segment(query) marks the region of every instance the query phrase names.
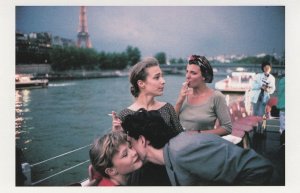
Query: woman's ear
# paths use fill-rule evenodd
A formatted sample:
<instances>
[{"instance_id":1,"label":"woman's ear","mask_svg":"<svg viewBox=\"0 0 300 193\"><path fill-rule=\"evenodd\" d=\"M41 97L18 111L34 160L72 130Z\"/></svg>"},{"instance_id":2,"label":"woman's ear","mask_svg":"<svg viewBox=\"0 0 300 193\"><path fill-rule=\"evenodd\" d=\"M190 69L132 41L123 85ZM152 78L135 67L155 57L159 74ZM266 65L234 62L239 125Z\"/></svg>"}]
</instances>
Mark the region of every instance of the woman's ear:
<instances>
[{"instance_id":1,"label":"woman's ear","mask_svg":"<svg viewBox=\"0 0 300 193\"><path fill-rule=\"evenodd\" d=\"M106 167L105 172L108 176L115 176L117 174L117 170L114 168L107 168Z\"/></svg>"},{"instance_id":2,"label":"woman's ear","mask_svg":"<svg viewBox=\"0 0 300 193\"><path fill-rule=\"evenodd\" d=\"M138 79L137 84L140 88L145 88L145 84L144 81L140 80L139 81Z\"/></svg>"}]
</instances>

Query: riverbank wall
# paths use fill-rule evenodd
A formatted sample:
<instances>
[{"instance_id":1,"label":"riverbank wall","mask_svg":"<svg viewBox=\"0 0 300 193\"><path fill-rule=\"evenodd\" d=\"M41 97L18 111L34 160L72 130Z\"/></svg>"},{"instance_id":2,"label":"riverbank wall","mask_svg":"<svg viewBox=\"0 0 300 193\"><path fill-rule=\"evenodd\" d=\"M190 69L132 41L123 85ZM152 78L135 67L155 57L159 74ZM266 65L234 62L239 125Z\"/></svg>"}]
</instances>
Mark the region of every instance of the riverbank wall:
<instances>
[{"instance_id":1,"label":"riverbank wall","mask_svg":"<svg viewBox=\"0 0 300 193\"><path fill-rule=\"evenodd\" d=\"M85 69L79 70L70 70L58 72L52 70L50 65L48 64L32 64L30 65L16 65L16 74L33 74L35 78L46 78L51 81L52 80L67 80L84 79L103 78L128 76L128 70L83 70Z\"/></svg>"},{"instance_id":2,"label":"riverbank wall","mask_svg":"<svg viewBox=\"0 0 300 193\"><path fill-rule=\"evenodd\" d=\"M37 78L46 78L51 81L54 80L62 80L85 79L101 78L114 77L119 77L128 76L129 72L129 69L121 70L83 70L85 69L79 70L70 70L58 72L51 69L51 65L47 64L31 64L29 65L21 64L16 66L16 74L33 74ZM220 75L225 76L229 74L234 71L239 71L240 66L229 64L223 65L215 65L214 68L216 76ZM171 65L167 66L165 65L161 65L161 68L164 74L170 74L185 75L185 65ZM285 66L273 66L272 70L272 74L276 77L280 76L285 73ZM261 72L260 67L253 65L246 66L244 64L243 71L252 72Z\"/></svg>"}]
</instances>

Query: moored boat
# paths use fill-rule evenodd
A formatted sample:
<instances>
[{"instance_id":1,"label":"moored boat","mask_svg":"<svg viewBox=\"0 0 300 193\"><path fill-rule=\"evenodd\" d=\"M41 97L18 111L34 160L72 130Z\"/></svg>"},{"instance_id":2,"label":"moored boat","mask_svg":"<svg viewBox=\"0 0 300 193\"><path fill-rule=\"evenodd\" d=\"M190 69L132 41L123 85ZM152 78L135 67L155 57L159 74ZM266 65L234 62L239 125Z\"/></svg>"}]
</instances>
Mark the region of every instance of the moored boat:
<instances>
[{"instance_id":1,"label":"moored boat","mask_svg":"<svg viewBox=\"0 0 300 193\"><path fill-rule=\"evenodd\" d=\"M15 75L15 83L16 89L31 88L40 88L47 87L48 85L48 79L34 79L33 75L27 74L19 74Z\"/></svg>"},{"instance_id":2,"label":"moored boat","mask_svg":"<svg viewBox=\"0 0 300 193\"><path fill-rule=\"evenodd\" d=\"M251 72L232 72L232 74L225 79L222 80L215 83L215 88L220 91L224 93L244 93L251 88L252 81L255 75L255 73Z\"/></svg>"}]
</instances>

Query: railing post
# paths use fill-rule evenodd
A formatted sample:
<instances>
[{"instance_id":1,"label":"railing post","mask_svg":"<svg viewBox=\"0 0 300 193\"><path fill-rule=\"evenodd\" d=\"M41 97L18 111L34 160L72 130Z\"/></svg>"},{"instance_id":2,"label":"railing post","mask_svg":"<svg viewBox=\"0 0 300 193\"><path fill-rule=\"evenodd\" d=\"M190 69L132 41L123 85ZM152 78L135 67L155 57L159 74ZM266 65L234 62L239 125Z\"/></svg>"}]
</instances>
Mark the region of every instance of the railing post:
<instances>
[{"instance_id":1,"label":"railing post","mask_svg":"<svg viewBox=\"0 0 300 193\"><path fill-rule=\"evenodd\" d=\"M22 163L22 171L23 173L26 177L26 181L24 183L25 186L32 185L31 176L31 168L29 164L30 163Z\"/></svg>"}]
</instances>

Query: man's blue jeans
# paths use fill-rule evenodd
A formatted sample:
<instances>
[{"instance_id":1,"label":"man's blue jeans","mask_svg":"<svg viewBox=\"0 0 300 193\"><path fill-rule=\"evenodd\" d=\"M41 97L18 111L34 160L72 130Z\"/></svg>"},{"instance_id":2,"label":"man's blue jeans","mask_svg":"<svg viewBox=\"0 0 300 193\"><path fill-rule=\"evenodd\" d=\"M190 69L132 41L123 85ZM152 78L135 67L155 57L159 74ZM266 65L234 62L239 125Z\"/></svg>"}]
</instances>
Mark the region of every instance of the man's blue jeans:
<instances>
[{"instance_id":1,"label":"man's blue jeans","mask_svg":"<svg viewBox=\"0 0 300 193\"><path fill-rule=\"evenodd\" d=\"M257 103L252 103L253 111L253 115L259 116L263 116L265 113L266 103L264 103L261 101L257 101Z\"/></svg>"}]
</instances>

